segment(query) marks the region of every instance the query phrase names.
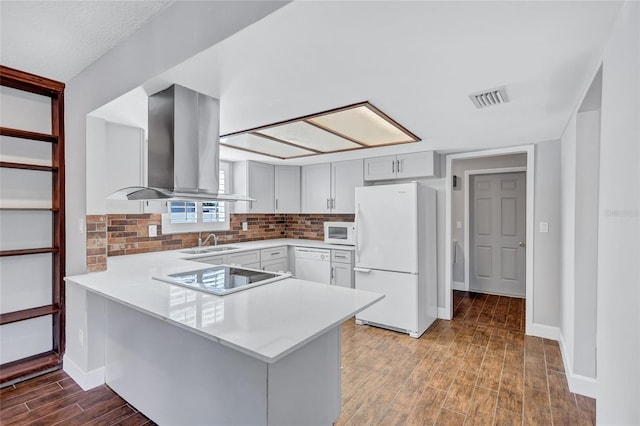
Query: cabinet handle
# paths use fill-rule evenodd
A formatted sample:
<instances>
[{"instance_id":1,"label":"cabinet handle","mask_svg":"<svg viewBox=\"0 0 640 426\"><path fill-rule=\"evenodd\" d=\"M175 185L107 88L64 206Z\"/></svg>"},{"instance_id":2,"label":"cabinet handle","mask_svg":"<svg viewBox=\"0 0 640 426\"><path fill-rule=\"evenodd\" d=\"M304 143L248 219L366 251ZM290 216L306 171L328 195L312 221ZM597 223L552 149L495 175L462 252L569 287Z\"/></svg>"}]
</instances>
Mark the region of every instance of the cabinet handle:
<instances>
[{"instance_id":1,"label":"cabinet handle","mask_svg":"<svg viewBox=\"0 0 640 426\"><path fill-rule=\"evenodd\" d=\"M401 160L396 160L397 162L397 172L400 173L401 171Z\"/></svg>"},{"instance_id":2,"label":"cabinet handle","mask_svg":"<svg viewBox=\"0 0 640 426\"><path fill-rule=\"evenodd\" d=\"M341 259L346 259L346 256L342 256L336 255L333 257Z\"/></svg>"},{"instance_id":3,"label":"cabinet handle","mask_svg":"<svg viewBox=\"0 0 640 426\"><path fill-rule=\"evenodd\" d=\"M334 267L331 267L331 274L330 279L333 280L335 276L334 269Z\"/></svg>"},{"instance_id":4,"label":"cabinet handle","mask_svg":"<svg viewBox=\"0 0 640 426\"><path fill-rule=\"evenodd\" d=\"M327 199L327 210L331 209L330 208L330 200L332 199L328 198Z\"/></svg>"},{"instance_id":5,"label":"cabinet handle","mask_svg":"<svg viewBox=\"0 0 640 426\"><path fill-rule=\"evenodd\" d=\"M392 160L392 173L395 173L395 165L396 161L394 160Z\"/></svg>"},{"instance_id":6,"label":"cabinet handle","mask_svg":"<svg viewBox=\"0 0 640 426\"><path fill-rule=\"evenodd\" d=\"M273 252L270 254L271 256L280 254L280 252Z\"/></svg>"},{"instance_id":7,"label":"cabinet handle","mask_svg":"<svg viewBox=\"0 0 640 426\"><path fill-rule=\"evenodd\" d=\"M334 208L335 208L335 199L331 199L331 207Z\"/></svg>"},{"instance_id":8,"label":"cabinet handle","mask_svg":"<svg viewBox=\"0 0 640 426\"><path fill-rule=\"evenodd\" d=\"M277 211L278 207L278 199L276 199L275 202L275 208Z\"/></svg>"}]
</instances>

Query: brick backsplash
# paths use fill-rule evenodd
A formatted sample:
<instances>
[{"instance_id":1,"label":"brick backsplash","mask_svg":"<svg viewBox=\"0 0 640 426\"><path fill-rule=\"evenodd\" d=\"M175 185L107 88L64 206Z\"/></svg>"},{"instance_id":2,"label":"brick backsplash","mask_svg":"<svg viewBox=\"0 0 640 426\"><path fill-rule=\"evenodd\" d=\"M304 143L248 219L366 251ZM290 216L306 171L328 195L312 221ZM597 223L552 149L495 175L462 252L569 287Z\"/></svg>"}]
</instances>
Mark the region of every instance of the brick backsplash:
<instances>
[{"instance_id":1,"label":"brick backsplash","mask_svg":"<svg viewBox=\"0 0 640 426\"><path fill-rule=\"evenodd\" d=\"M102 271L107 269L107 248L108 244L107 227L107 215L87 215L86 220L87 264L87 271L90 272Z\"/></svg>"},{"instance_id":2,"label":"brick backsplash","mask_svg":"<svg viewBox=\"0 0 640 426\"><path fill-rule=\"evenodd\" d=\"M122 255L188 248L197 246L198 233L170 234L162 235L161 214L111 214L107 215L87 215L87 268L88 272L106 270L106 257ZM354 214L232 214L230 218L230 230L215 232L219 239L219 244L283 238L323 240L323 223L327 221L354 221ZM157 225L158 237L148 237L148 225ZM242 222L248 222L248 231L242 231Z\"/></svg>"}]
</instances>

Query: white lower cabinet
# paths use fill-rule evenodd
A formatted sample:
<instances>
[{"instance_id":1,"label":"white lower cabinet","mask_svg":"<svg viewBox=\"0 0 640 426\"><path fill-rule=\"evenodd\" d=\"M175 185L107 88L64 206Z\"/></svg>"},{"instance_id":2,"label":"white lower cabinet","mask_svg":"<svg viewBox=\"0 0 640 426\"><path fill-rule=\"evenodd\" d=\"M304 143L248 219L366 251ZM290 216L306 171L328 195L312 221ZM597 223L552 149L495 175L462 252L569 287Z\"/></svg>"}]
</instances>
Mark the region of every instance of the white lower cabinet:
<instances>
[{"instance_id":1,"label":"white lower cabinet","mask_svg":"<svg viewBox=\"0 0 640 426\"><path fill-rule=\"evenodd\" d=\"M228 264L232 265L236 265L259 269L260 265L260 250L254 250L238 253L228 255Z\"/></svg>"},{"instance_id":2,"label":"white lower cabinet","mask_svg":"<svg viewBox=\"0 0 640 426\"><path fill-rule=\"evenodd\" d=\"M288 272L288 246L280 246L278 247L270 248L261 250L261 260L260 269L267 271L274 272Z\"/></svg>"},{"instance_id":3,"label":"white lower cabinet","mask_svg":"<svg viewBox=\"0 0 640 426\"><path fill-rule=\"evenodd\" d=\"M330 284L349 288L354 288L353 251L347 250L331 250L331 279Z\"/></svg>"}]
</instances>

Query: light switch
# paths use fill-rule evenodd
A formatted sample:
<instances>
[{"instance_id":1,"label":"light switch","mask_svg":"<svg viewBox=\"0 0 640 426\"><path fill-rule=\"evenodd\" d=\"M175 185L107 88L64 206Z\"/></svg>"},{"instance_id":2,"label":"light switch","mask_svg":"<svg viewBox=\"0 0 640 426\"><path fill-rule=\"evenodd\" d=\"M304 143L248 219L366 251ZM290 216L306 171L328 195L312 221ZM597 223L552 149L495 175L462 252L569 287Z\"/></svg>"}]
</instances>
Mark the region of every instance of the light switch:
<instances>
[{"instance_id":1,"label":"light switch","mask_svg":"<svg viewBox=\"0 0 640 426\"><path fill-rule=\"evenodd\" d=\"M148 228L148 236L151 237L157 237L157 225L149 225Z\"/></svg>"},{"instance_id":2,"label":"light switch","mask_svg":"<svg viewBox=\"0 0 640 426\"><path fill-rule=\"evenodd\" d=\"M539 232L542 233L548 233L548 222L540 222L539 225Z\"/></svg>"},{"instance_id":3,"label":"light switch","mask_svg":"<svg viewBox=\"0 0 640 426\"><path fill-rule=\"evenodd\" d=\"M456 224L456 228L458 229L462 229L462 221L457 221Z\"/></svg>"}]
</instances>

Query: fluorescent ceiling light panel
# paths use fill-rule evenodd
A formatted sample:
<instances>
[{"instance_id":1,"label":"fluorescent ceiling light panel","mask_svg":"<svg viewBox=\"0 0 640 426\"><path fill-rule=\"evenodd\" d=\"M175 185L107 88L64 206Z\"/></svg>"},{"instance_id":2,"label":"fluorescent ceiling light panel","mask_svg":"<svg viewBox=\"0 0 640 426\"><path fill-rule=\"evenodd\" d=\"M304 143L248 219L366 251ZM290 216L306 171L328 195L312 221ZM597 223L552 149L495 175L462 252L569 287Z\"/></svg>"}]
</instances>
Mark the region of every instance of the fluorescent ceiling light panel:
<instances>
[{"instance_id":1,"label":"fluorescent ceiling light panel","mask_svg":"<svg viewBox=\"0 0 640 426\"><path fill-rule=\"evenodd\" d=\"M420 139L368 102L360 103L243 131L221 136L221 143L226 146L282 159L344 151L420 141Z\"/></svg>"},{"instance_id":2,"label":"fluorescent ceiling light panel","mask_svg":"<svg viewBox=\"0 0 640 426\"><path fill-rule=\"evenodd\" d=\"M308 119L308 121L364 144L368 146L374 146L413 142L419 140L392 120L368 104L364 104L356 107L318 116Z\"/></svg>"},{"instance_id":3,"label":"fluorescent ceiling light panel","mask_svg":"<svg viewBox=\"0 0 640 426\"><path fill-rule=\"evenodd\" d=\"M261 154L283 159L311 155L315 152L299 147L275 141L274 140L250 133L245 133L228 137L222 137L220 143L230 147L247 151Z\"/></svg>"},{"instance_id":4,"label":"fluorescent ceiling light panel","mask_svg":"<svg viewBox=\"0 0 640 426\"><path fill-rule=\"evenodd\" d=\"M261 134L269 136L273 138L291 143L323 153L361 148L361 145L317 127L304 121L295 121L290 123L280 125L256 131L257 134Z\"/></svg>"}]
</instances>

